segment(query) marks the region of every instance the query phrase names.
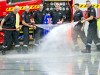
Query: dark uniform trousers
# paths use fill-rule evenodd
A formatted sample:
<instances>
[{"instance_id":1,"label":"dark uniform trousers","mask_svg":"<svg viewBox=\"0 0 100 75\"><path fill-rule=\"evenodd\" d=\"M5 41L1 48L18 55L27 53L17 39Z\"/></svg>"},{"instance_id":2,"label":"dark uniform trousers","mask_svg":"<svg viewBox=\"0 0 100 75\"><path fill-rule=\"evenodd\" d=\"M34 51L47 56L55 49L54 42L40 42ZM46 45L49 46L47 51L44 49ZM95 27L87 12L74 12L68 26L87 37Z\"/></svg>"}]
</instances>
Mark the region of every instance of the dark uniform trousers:
<instances>
[{"instance_id":1,"label":"dark uniform trousers","mask_svg":"<svg viewBox=\"0 0 100 75\"><path fill-rule=\"evenodd\" d=\"M24 40L24 45L29 45L29 27L25 26L23 26L22 30L23 28Z\"/></svg>"},{"instance_id":2,"label":"dark uniform trousers","mask_svg":"<svg viewBox=\"0 0 100 75\"><path fill-rule=\"evenodd\" d=\"M78 35L79 35L83 43L86 45L86 39L85 32L83 31L81 31L82 25L79 24L77 25L73 28L73 39L74 45L78 46L76 45L78 45L77 41Z\"/></svg>"},{"instance_id":3,"label":"dark uniform trousers","mask_svg":"<svg viewBox=\"0 0 100 75\"><path fill-rule=\"evenodd\" d=\"M39 44L40 41L43 36L42 33L43 29L38 27L37 27L35 31L34 31L35 43L38 44Z\"/></svg>"},{"instance_id":4,"label":"dark uniform trousers","mask_svg":"<svg viewBox=\"0 0 100 75\"><path fill-rule=\"evenodd\" d=\"M19 32L17 31L13 31L5 30L4 41L4 42L3 46L7 47L5 46L10 47L14 40L15 47L17 45L19 45L19 39L18 41Z\"/></svg>"},{"instance_id":5,"label":"dark uniform trousers","mask_svg":"<svg viewBox=\"0 0 100 75\"><path fill-rule=\"evenodd\" d=\"M94 21L89 24L89 25L87 37L87 43L86 48L89 49L91 48L92 40L93 40L97 47L97 49L100 49L100 43L97 33L97 28L96 21ZM90 27L93 26L95 27Z\"/></svg>"},{"instance_id":6,"label":"dark uniform trousers","mask_svg":"<svg viewBox=\"0 0 100 75\"><path fill-rule=\"evenodd\" d=\"M47 11L43 10L43 11L38 10L34 12L33 17L34 19L36 24L43 24L43 20L45 15L46 15ZM35 44L39 44L41 39L43 35L42 34L43 29L38 27L37 26L35 31L34 29L34 32Z\"/></svg>"},{"instance_id":7,"label":"dark uniform trousers","mask_svg":"<svg viewBox=\"0 0 100 75\"><path fill-rule=\"evenodd\" d=\"M24 36L24 41L23 39L24 46L27 45L28 47L29 43L29 27L24 25L23 26L22 28ZM23 19L26 23L30 23L31 15L30 13L25 11L24 13L23 11L22 17L22 21Z\"/></svg>"}]
</instances>

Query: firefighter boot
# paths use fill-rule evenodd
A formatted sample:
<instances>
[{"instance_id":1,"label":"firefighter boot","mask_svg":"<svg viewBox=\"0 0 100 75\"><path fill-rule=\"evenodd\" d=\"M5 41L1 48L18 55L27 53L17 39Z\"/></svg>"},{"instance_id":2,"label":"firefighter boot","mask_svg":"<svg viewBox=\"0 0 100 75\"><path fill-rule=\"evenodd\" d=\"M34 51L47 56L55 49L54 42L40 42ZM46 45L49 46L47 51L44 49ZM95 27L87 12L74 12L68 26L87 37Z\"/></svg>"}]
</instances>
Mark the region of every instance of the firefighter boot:
<instances>
[{"instance_id":1,"label":"firefighter boot","mask_svg":"<svg viewBox=\"0 0 100 75\"><path fill-rule=\"evenodd\" d=\"M79 51L79 46L77 45L76 44L73 50L75 51Z\"/></svg>"},{"instance_id":2,"label":"firefighter boot","mask_svg":"<svg viewBox=\"0 0 100 75\"><path fill-rule=\"evenodd\" d=\"M7 46L2 46L1 53L2 51L2 55L5 55L7 50L8 50Z\"/></svg>"},{"instance_id":3,"label":"firefighter boot","mask_svg":"<svg viewBox=\"0 0 100 75\"><path fill-rule=\"evenodd\" d=\"M27 53L28 51L28 46L27 45L23 45L22 49L23 53Z\"/></svg>"},{"instance_id":4,"label":"firefighter boot","mask_svg":"<svg viewBox=\"0 0 100 75\"><path fill-rule=\"evenodd\" d=\"M87 45L85 50L81 51L83 53L91 53L91 46Z\"/></svg>"},{"instance_id":5,"label":"firefighter boot","mask_svg":"<svg viewBox=\"0 0 100 75\"><path fill-rule=\"evenodd\" d=\"M98 45L96 46L98 51L100 51L100 45Z\"/></svg>"},{"instance_id":6,"label":"firefighter boot","mask_svg":"<svg viewBox=\"0 0 100 75\"><path fill-rule=\"evenodd\" d=\"M15 48L18 53L21 53L21 47L19 46L16 47L15 45Z\"/></svg>"}]
</instances>

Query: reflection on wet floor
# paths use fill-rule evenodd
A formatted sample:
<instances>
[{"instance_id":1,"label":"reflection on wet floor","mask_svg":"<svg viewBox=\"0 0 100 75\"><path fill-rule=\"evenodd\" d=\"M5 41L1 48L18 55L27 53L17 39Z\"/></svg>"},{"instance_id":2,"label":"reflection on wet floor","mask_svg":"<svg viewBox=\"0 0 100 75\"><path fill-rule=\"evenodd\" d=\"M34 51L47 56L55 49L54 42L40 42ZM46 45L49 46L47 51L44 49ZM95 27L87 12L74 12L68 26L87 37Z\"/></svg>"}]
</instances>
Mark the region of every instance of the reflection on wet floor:
<instances>
[{"instance_id":1,"label":"reflection on wet floor","mask_svg":"<svg viewBox=\"0 0 100 75\"><path fill-rule=\"evenodd\" d=\"M77 50L73 51L71 50L73 45L72 46L71 35L71 29L73 24L74 26L74 23L67 23L69 24L60 25L51 31L50 31L48 35L41 40L40 40L41 45L36 49L32 49L32 47L27 54L18 54L17 51L13 50L7 51L7 55L2 56L1 54L0 56L0 75L97 75L99 72L99 53L97 52L93 52L90 54L83 54L79 51ZM41 43L42 40L43 43Z\"/></svg>"},{"instance_id":2,"label":"reflection on wet floor","mask_svg":"<svg viewBox=\"0 0 100 75\"><path fill-rule=\"evenodd\" d=\"M67 54L66 50L62 50L64 51L55 52L55 54L53 51L49 52L45 52L33 51L33 53L31 54L17 54L16 51L8 52L10 53L4 56L1 55L0 58L0 75L100 75L100 53L98 52L93 52L89 54L84 54L79 51L80 52L72 52L71 54Z\"/></svg>"}]
</instances>

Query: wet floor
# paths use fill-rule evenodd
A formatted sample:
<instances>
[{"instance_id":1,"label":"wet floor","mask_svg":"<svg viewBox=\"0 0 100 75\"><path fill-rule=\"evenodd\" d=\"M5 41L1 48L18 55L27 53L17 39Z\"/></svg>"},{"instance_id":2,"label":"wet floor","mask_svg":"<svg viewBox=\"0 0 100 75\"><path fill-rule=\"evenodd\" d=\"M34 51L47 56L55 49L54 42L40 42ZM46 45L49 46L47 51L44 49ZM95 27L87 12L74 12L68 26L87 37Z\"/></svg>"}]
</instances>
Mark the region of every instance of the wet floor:
<instances>
[{"instance_id":1,"label":"wet floor","mask_svg":"<svg viewBox=\"0 0 100 75\"><path fill-rule=\"evenodd\" d=\"M14 50L9 51L8 50L7 55L0 55L0 75L100 75L100 52L96 51L93 50L92 53L85 53L87 54L81 53L82 52L75 50L77 51L73 51L69 54L68 55L67 50L57 51L52 51L54 50L48 51L40 51L31 49L28 54L19 54Z\"/></svg>"}]
</instances>

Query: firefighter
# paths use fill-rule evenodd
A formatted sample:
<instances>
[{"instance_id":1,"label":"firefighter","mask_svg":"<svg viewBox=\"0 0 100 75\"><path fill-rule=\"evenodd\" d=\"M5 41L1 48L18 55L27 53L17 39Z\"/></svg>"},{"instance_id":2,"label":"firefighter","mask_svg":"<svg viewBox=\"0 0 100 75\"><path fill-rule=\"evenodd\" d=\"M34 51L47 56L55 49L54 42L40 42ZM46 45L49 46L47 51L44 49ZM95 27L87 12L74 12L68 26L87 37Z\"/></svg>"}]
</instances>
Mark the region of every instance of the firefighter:
<instances>
[{"instance_id":1,"label":"firefighter","mask_svg":"<svg viewBox=\"0 0 100 75\"><path fill-rule=\"evenodd\" d=\"M23 50L26 52L28 50L29 40L29 28L33 28L33 25L31 25L35 22L32 20L32 17L29 11L29 6L26 6L25 8L25 12L23 12L22 17L22 21L23 27L22 28L24 36Z\"/></svg>"},{"instance_id":2,"label":"firefighter","mask_svg":"<svg viewBox=\"0 0 100 75\"><path fill-rule=\"evenodd\" d=\"M77 42L78 34L82 40L82 41L86 46L86 38L84 30L84 23L83 25L80 21L80 23L76 24L73 29L73 40L75 47L75 49L79 49L79 47ZM81 10L79 8L79 4L77 2L74 6L75 10L74 17L73 18L74 22L79 21L83 19L83 14Z\"/></svg>"},{"instance_id":3,"label":"firefighter","mask_svg":"<svg viewBox=\"0 0 100 75\"><path fill-rule=\"evenodd\" d=\"M90 0L86 1L86 6L88 7L87 11L88 9L88 18L80 22L85 23L87 20L89 23L88 31L87 38L87 42L86 49L83 51L81 52L86 53L90 53L91 52L91 48L92 40L93 40L97 47L97 51L98 49L100 52L100 44L97 33L97 26L96 13L95 8L92 6L90 1L88 1Z\"/></svg>"},{"instance_id":4,"label":"firefighter","mask_svg":"<svg viewBox=\"0 0 100 75\"><path fill-rule=\"evenodd\" d=\"M40 4L39 6L39 10L34 11L33 16L35 24L43 24L44 16L46 15L46 11L42 9L44 8L43 4ZM43 35L42 34L43 29L38 27L37 26L35 32L34 30L35 34L35 44L33 45L38 46L40 42L40 38L41 39Z\"/></svg>"},{"instance_id":5,"label":"firefighter","mask_svg":"<svg viewBox=\"0 0 100 75\"><path fill-rule=\"evenodd\" d=\"M7 15L6 16L1 22L0 30L4 29L2 28L4 24L5 28L10 29L16 29L14 30L5 30L4 41L2 48L2 54L5 54L7 49L8 49L8 44L13 40L15 47L15 48L19 53L20 49L21 51L18 38L19 34L19 28L18 30L19 26L18 24L19 20L19 15L17 15L19 11L19 6L15 6L14 9L15 10L11 12ZM11 44L10 43L10 45L11 45Z\"/></svg>"},{"instance_id":6,"label":"firefighter","mask_svg":"<svg viewBox=\"0 0 100 75\"><path fill-rule=\"evenodd\" d=\"M64 16L63 11L60 10L60 4L56 2L54 5L55 5L55 10L51 11L50 14L52 18L52 23L55 24L62 24L64 19Z\"/></svg>"}]
</instances>

